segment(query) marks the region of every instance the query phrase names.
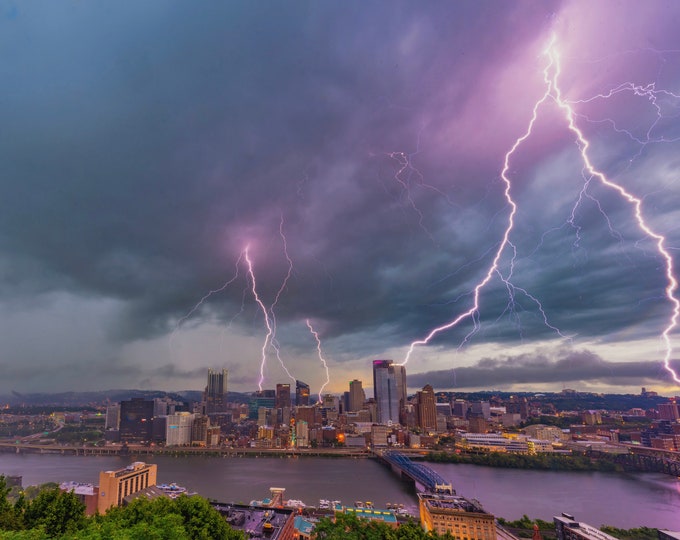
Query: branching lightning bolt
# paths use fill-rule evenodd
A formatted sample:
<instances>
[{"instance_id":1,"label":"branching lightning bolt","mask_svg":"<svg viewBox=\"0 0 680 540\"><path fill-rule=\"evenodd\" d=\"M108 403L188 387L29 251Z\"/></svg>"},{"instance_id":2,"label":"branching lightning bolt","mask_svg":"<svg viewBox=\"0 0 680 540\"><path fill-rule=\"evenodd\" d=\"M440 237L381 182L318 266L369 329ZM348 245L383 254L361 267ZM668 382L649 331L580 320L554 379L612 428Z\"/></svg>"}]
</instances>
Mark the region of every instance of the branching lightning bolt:
<instances>
[{"instance_id":1,"label":"branching lightning bolt","mask_svg":"<svg viewBox=\"0 0 680 540\"><path fill-rule=\"evenodd\" d=\"M279 233L282 240L284 254L288 264L287 273L282 282L269 309L271 316L271 320L273 332L270 338L271 345L282 368L291 380L294 382L296 381L295 377L290 373L282 358L279 344L276 338L277 326L276 321L275 308L279 301L281 295L285 289L292 274L293 268L293 262L289 255L288 251L287 240L283 230L284 220L282 212L279 227Z\"/></svg>"},{"instance_id":2,"label":"branching lightning bolt","mask_svg":"<svg viewBox=\"0 0 680 540\"><path fill-rule=\"evenodd\" d=\"M223 291L239 277L239 266L243 258L244 252L241 252L235 264L235 271L234 276L217 289L211 290L202 297L192 308L192 309L179 319L178 320L172 333L171 333L169 341L172 349L172 344L175 335L179 330L182 324L187 320L213 295Z\"/></svg>"},{"instance_id":3,"label":"branching lightning bolt","mask_svg":"<svg viewBox=\"0 0 680 540\"><path fill-rule=\"evenodd\" d=\"M563 99L557 81L560 74L559 56L554 47L556 39L553 35L546 52L555 68L550 83L554 88L554 93L553 97L558 107L564 111L570 131L575 135L583 161L590 175L598 179L602 184L615 191L624 199L633 206L635 219L639 227L645 234L656 242L658 251L665 262L665 272L667 280L667 285L665 289L666 297L673 307L671 316L667 325L662 332L662 338L665 345L664 366L675 381L680 384L680 378L670 364L671 357L673 350L670 335L677 325L680 314L680 301L674 296L679 284L674 275L674 269L672 257L666 247L666 240L664 236L652 230L645 220L642 211L642 199L636 197L630 193L622 186L610 180L600 171L593 166L588 155L589 143L575 122L575 114L570 104Z\"/></svg>"},{"instance_id":4,"label":"branching lightning bolt","mask_svg":"<svg viewBox=\"0 0 680 540\"><path fill-rule=\"evenodd\" d=\"M323 365L325 369L326 375L326 380L320 389L318 394L319 402L323 401L322 400L322 395L323 391L330 381L330 374L327 362L322 354L321 343L318 333L315 331L310 322L308 318L305 323L316 340L317 348L317 352L319 359Z\"/></svg>"},{"instance_id":5,"label":"branching lightning bolt","mask_svg":"<svg viewBox=\"0 0 680 540\"><path fill-rule=\"evenodd\" d=\"M402 365L408 362L416 346L428 344L436 335L455 327L464 320L471 318L475 324L473 330L465 337L464 342L475 332L479 325L477 319L479 312L479 299L481 291L489 282L495 273L499 273L499 262L507 246L511 246L514 255L514 246L510 241L510 234L514 226L514 220L517 210L517 205L511 195L511 184L508 174L510 166L510 159L519 146L531 135L534 125L538 117L538 110L543 103L549 99L551 88L550 82L545 92L538 102L534 105L530 122L524 134L517 139L509 151L505 154L504 163L501 173L501 179L505 186L504 195L511 210L508 218L508 222L491 264L483 278L473 289L473 304L469 309L447 323L433 329L422 339L411 342ZM546 66L546 78L548 68Z\"/></svg>"},{"instance_id":6,"label":"branching lightning bolt","mask_svg":"<svg viewBox=\"0 0 680 540\"><path fill-rule=\"evenodd\" d=\"M258 382L258 387L261 392L264 379L264 371L266 363L266 352L273 334L273 329L270 317L269 312L260 297L257 291L257 284L255 275L253 269L253 264L249 256L249 245L247 245L244 251L244 256L247 266L247 270L251 285L251 291L256 302L263 313L265 324L267 331L261 350L260 378Z\"/></svg>"},{"instance_id":7,"label":"branching lightning bolt","mask_svg":"<svg viewBox=\"0 0 680 540\"><path fill-rule=\"evenodd\" d=\"M672 314L661 335L665 345L664 367L676 382L680 384L680 379L670 363L673 350L670 335L677 326L680 315L680 301L674 296L679 286L674 274L673 262L664 236L652 230L645 220L642 211L642 200L629 193L625 188L609 179L591 163L588 153L590 144L576 124L572 103L582 103L598 98L606 98L623 91L630 91L639 96L646 96L657 110L657 119L646 133L646 139L640 139L627 132L630 137L644 146L651 142L668 142L664 137L652 138L652 131L661 118L661 108L657 101L657 95L680 97L665 91L659 91L652 85L643 86L626 83L606 93L578 102L569 102L563 98L558 83L560 72L559 55L555 49L556 37L553 35L544 53L548 60L543 72L546 88L544 94L534 105L526 131L517 139L505 155L501 175L504 186L504 195L510 208L508 223L491 264L483 278L472 290L473 301L472 306L452 320L431 330L425 337L410 344L402 365L407 363L416 346L428 344L436 335L452 328L468 318L473 321L473 330L464 338L463 343L479 328L479 294L496 273L505 284L512 302L515 287L510 283L516 255L516 250L510 239L518 206L511 197L511 183L508 176L510 159L524 141L530 137L537 119L539 108L550 99L564 113L568 128L574 135L587 173L584 177L585 184L574 207L569 223L574 226L576 208L584 197L593 198L586 192L591 179L596 178L606 187L615 191L632 206L638 227L649 237L655 241L659 253L665 262L665 273L667 281L665 296L672 306ZM512 251L509 275L504 278L499 267L500 259L509 245ZM545 323L562 335L556 328L549 325L546 315L537 299L518 287L536 303L544 318ZM610 231L613 235L617 235L607 218Z\"/></svg>"}]
</instances>

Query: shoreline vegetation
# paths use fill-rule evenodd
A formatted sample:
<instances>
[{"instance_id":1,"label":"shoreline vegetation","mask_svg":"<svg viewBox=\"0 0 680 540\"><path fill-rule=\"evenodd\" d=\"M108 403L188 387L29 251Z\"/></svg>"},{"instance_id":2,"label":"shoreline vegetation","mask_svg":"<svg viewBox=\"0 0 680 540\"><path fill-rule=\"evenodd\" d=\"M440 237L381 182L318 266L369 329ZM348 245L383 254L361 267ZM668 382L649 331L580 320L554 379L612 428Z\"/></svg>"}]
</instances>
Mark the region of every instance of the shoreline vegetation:
<instances>
[{"instance_id":1,"label":"shoreline vegetation","mask_svg":"<svg viewBox=\"0 0 680 540\"><path fill-rule=\"evenodd\" d=\"M464 453L460 454L445 452L431 452L423 458L428 462L439 463L468 464L491 467L521 469L571 471L625 472L623 468L619 465L610 461L592 458L584 455L538 454L532 455L494 452L476 453Z\"/></svg>"},{"instance_id":2,"label":"shoreline vegetation","mask_svg":"<svg viewBox=\"0 0 680 540\"><path fill-rule=\"evenodd\" d=\"M374 457L370 450L344 447L295 449L175 447L160 447L132 446L128 447L60 445L18 444L4 442L0 442L0 452L90 456L101 455L140 457L155 455L178 457L201 456L209 457L258 458L264 457L281 458L315 457L364 459ZM413 459L436 463L466 464L500 468L542 470L571 471L625 472L623 467L601 455L597 457L575 454L568 455L543 453L539 454L521 454L498 452L459 452L436 450L428 451L417 451L405 449L399 449Z\"/></svg>"}]
</instances>

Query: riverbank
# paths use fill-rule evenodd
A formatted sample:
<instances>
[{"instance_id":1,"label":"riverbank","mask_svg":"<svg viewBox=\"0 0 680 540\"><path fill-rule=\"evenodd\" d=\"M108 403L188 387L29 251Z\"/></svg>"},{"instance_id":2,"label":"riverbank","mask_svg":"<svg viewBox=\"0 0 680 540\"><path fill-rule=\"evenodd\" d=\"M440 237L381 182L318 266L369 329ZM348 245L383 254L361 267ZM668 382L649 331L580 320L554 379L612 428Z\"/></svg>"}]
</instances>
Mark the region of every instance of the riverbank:
<instances>
[{"instance_id":1,"label":"riverbank","mask_svg":"<svg viewBox=\"0 0 680 540\"><path fill-rule=\"evenodd\" d=\"M266 497L271 486L286 487L286 498L301 500L313 506L321 499L340 500L351 505L355 501L373 501L376 507L398 503L408 508L417 507L418 501L410 485L402 481L388 468L373 459L330 459L310 456L300 460L279 456L243 458L157 455L147 456L74 456L0 453L0 474L22 475L24 485L37 485L47 482L73 481L98 484L100 471L120 469L137 460L158 464L158 483L177 483L210 499L248 503ZM605 523L624 528L645 526L680 530L680 481L669 476L653 473L636 474L568 471L506 469L463 464L427 463L453 486L460 495L479 500L487 511L510 520L520 519L525 514L548 521L565 511L581 520L597 526Z\"/></svg>"}]
</instances>

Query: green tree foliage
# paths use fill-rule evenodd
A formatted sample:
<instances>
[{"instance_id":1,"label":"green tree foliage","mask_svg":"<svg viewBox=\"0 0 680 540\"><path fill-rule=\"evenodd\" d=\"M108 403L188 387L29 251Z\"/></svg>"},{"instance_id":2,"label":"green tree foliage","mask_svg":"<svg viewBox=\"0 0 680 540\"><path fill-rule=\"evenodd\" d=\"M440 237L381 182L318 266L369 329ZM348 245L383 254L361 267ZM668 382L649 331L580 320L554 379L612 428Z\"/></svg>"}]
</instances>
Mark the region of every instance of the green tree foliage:
<instances>
[{"instance_id":1,"label":"green tree foliage","mask_svg":"<svg viewBox=\"0 0 680 540\"><path fill-rule=\"evenodd\" d=\"M37 497L29 503L24 512L24 522L28 530L38 528L43 530L51 537L58 537L68 533L72 533L81 528L85 522L85 505L71 492L61 492L57 488L42 490Z\"/></svg>"},{"instance_id":2,"label":"green tree foliage","mask_svg":"<svg viewBox=\"0 0 680 540\"><path fill-rule=\"evenodd\" d=\"M244 540L243 534L230 528L222 516L204 498L183 496L174 500L164 497L151 500L139 498L124 508L113 508L104 515L97 515L89 518L84 515L84 506L73 493L64 493L55 488L41 489L32 502L22 496L14 504L7 498L8 490L4 477L0 477L0 539L5 540L171 540Z\"/></svg>"},{"instance_id":3,"label":"green tree foliage","mask_svg":"<svg viewBox=\"0 0 680 540\"><path fill-rule=\"evenodd\" d=\"M622 540L657 540L658 536L658 530L655 528L644 527L629 529L627 530L605 525L601 527L602 531Z\"/></svg>"},{"instance_id":4,"label":"green tree foliage","mask_svg":"<svg viewBox=\"0 0 680 540\"><path fill-rule=\"evenodd\" d=\"M528 469L575 471L597 471L614 472L618 470L615 463L603 460L596 460L580 455L539 454L533 455L492 452L461 454L442 452L431 452L426 457L427 461L453 463L462 463L494 467Z\"/></svg>"}]
</instances>

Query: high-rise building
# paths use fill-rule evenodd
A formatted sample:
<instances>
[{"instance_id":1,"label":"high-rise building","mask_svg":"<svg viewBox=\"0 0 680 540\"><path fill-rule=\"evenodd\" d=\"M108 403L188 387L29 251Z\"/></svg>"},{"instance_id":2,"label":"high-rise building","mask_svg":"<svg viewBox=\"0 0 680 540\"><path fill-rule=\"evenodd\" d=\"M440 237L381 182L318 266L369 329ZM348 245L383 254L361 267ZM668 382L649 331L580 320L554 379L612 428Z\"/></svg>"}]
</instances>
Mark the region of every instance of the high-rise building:
<instances>
[{"instance_id":1,"label":"high-rise building","mask_svg":"<svg viewBox=\"0 0 680 540\"><path fill-rule=\"evenodd\" d=\"M280 408L291 407L291 393L290 384L276 384L276 408Z\"/></svg>"},{"instance_id":2,"label":"high-rise building","mask_svg":"<svg viewBox=\"0 0 680 540\"><path fill-rule=\"evenodd\" d=\"M437 428L437 421L436 398L432 386L426 385L421 391L417 392L418 412L418 427L424 431L435 431Z\"/></svg>"},{"instance_id":3,"label":"high-rise building","mask_svg":"<svg viewBox=\"0 0 680 540\"><path fill-rule=\"evenodd\" d=\"M143 462L135 462L130 465L122 469L115 471L101 471L99 477L99 493L98 510L100 514L104 514L109 508L122 505L123 499L127 496L142 490L150 486L156 485L157 468L157 464L147 464Z\"/></svg>"},{"instance_id":4,"label":"high-rise building","mask_svg":"<svg viewBox=\"0 0 680 540\"><path fill-rule=\"evenodd\" d=\"M308 406L310 403L310 389L309 385L299 380L296 380L296 406Z\"/></svg>"},{"instance_id":5,"label":"high-rise building","mask_svg":"<svg viewBox=\"0 0 680 540\"><path fill-rule=\"evenodd\" d=\"M166 446L182 446L191 444L192 427L194 419L196 415L188 412L180 412L173 415L167 415L166 434Z\"/></svg>"},{"instance_id":6,"label":"high-rise building","mask_svg":"<svg viewBox=\"0 0 680 540\"><path fill-rule=\"evenodd\" d=\"M121 401L120 414L120 440L126 442L142 442L151 440L154 405L154 401L141 398L132 398L130 401Z\"/></svg>"},{"instance_id":7,"label":"high-rise building","mask_svg":"<svg viewBox=\"0 0 680 540\"><path fill-rule=\"evenodd\" d=\"M105 427L106 430L112 429L115 430L119 429L120 415L121 409L120 404L115 404L113 405L109 405L106 410Z\"/></svg>"},{"instance_id":8,"label":"high-rise building","mask_svg":"<svg viewBox=\"0 0 680 540\"><path fill-rule=\"evenodd\" d=\"M348 411L353 412L359 411L363 408L365 400L365 395L364 391L362 387L362 381L355 379L349 382L349 388Z\"/></svg>"},{"instance_id":9,"label":"high-rise building","mask_svg":"<svg viewBox=\"0 0 680 540\"><path fill-rule=\"evenodd\" d=\"M377 408L377 420L379 424L399 423L401 409L406 401L406 376L404 366L393 364L393 360L373 360L373 372L374 392Z\"/></svg>"},{"instance_id":10,"label":"high-rise building","mask_svg":"<svg viewBox=\"0 0 680 540\"><path fill-rule=\"evenodd\" d=\"M220 371L209 369L206 389L205 394L206 410L207 414L218 412L223 412L226 410L227 398L227 390L228 372L226 368Z\"/></svg>"}]
</instances>

